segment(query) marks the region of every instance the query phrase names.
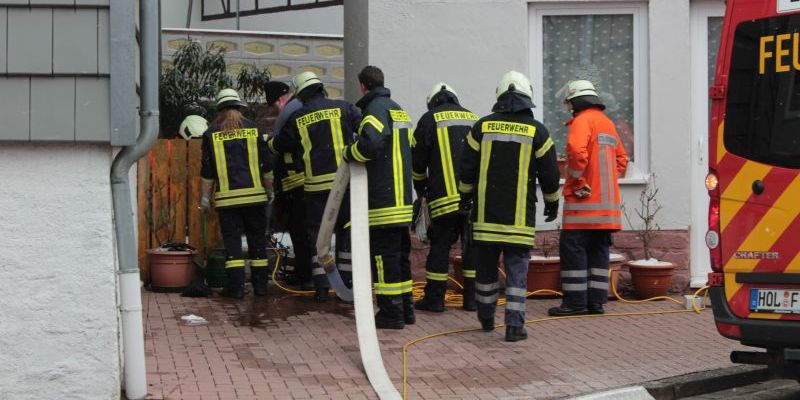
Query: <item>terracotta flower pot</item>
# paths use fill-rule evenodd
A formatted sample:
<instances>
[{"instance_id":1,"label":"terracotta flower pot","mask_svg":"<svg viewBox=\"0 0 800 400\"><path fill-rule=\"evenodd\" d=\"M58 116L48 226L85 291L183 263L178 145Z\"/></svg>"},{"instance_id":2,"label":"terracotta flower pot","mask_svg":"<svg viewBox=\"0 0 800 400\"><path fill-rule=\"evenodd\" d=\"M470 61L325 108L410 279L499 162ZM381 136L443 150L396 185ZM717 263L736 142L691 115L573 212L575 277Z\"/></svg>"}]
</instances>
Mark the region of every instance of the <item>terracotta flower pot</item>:
<instances>
[{"instance_id":1,"label":"terracotta flower pot","mask_svg":"<svg viewBox=\"0 0 800 400\"><path fill-rule=\"evenodd\" d=\"M641 260L628 262L627 264L630 270L632 283L636 291L639 298L644 299L666 295L671 283L673 273L675 268L673 264L668 262L649 262Z\"/></svg>"},{"instance_id":2,"label":"terracotta flower pot","mask_svg":"<svg viewBox=\"0 0 800 400\"><path fill-rule=\"evenodd\" d=\"M194 277L195 269L192 261L196 251L167 251L156 249L147 250L150 268L151 284L155 288L176 289L183 288L189 285Z\"/></svg>"},{"instance_id":3,"label":"terracotta flower pot","mask_svg":"<svg viewBox=\"0 0 800 400\"><path fill-rule=\"evenodd\" d=\"M527 281L527 292L533 292L539 290L561 291L560 272L560 257L552 257L532 256L529 262ZM552 293L541 293L536 296L552 296Z\"/></svg>"}]
</instances>

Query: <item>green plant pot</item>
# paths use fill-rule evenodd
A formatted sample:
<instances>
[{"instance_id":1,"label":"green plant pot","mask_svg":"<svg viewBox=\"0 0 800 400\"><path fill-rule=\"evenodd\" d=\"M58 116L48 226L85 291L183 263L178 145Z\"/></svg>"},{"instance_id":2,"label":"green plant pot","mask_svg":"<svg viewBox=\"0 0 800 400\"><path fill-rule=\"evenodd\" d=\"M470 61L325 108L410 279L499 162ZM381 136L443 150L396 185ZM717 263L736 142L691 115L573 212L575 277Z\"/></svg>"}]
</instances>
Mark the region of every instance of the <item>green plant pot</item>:
<instances>
[{"instance_id":1,"label":"green plant pot","mask_svg":"<svg viewBox=\"0 0 800 400\"><path fill-rule=\"evenodd\" d=\"M224 287L226 280L225 267L226 255L224 249L215 249L207 253L205 273L206 284L210 287L215 288Z\"/></svg>"}]
</instances>

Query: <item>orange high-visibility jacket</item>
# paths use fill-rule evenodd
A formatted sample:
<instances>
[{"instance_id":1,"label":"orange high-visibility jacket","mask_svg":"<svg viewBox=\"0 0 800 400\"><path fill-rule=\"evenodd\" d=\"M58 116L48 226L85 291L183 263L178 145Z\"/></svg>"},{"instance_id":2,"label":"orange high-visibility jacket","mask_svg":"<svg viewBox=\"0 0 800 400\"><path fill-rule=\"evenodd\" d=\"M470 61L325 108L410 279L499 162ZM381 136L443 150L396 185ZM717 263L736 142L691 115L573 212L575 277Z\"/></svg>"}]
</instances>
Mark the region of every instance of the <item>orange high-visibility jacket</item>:
<instances>
[{"instance_id":1,"label":"orange high-visibility jacket","mask_svg":"<svg viewBox=\"0 0 800 400\"><path fill-rule=\"evenodd\" d=\"M563 191L565 200L562 229L599 229L618 230L622 229L621 218L620 194L617 177L624 176L627 167L628 157L612 121L600 109L590 108L578 113L573 119L568 122L567 146L566 150L568 163L567 176ZM590 187L591 196L581 199L577 198L574 193L587 185Z\"/></svg>"}]
</instances>

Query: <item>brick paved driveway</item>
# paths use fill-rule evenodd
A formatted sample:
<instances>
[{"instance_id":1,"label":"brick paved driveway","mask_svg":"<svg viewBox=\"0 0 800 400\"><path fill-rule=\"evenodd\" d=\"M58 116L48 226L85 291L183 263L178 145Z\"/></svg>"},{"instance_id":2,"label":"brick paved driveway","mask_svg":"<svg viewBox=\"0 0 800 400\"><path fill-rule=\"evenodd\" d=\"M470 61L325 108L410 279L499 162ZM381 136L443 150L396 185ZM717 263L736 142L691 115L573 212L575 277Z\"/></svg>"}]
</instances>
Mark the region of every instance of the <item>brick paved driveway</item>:
<instances>
[{"instance_id":1,"label":"brick paved driveway","mask_svg":"<svg viewBox=\"0 0 800 400\"><path fill-rule=\"evenodd\" d=\"M150 399L377 399L361 369L352 306L335 301L319 306L306 297L279 294L276 288L270 287L271 297L236 302L216 297L208 299L181 298L176 294L142 293L145 311L148 382ZM411 347L408 358L408 399L540 399L557 398L731 365L727 355L739 345L716 334L710 309L701 314L688 313L632 317L612 317L551 321L528 325L529 340L512 344L502 341L503 328L490 333L470 332L428 340ZM456 329L479 327L473 313L450 308L443 314L418 313L418 323L401 331L378 331L385 365L398 390L402 390L402 344L426 334ZM616 313L681 309L675 303L662 302L635 305L610 302L606 311ZM534 300L527 302L528 319L543 317L547 308L557 304L558 300ZM208 326L185 326L179 317L192 313L208 319ZM497 321L502 323L502 312L498 312Z\"/></svg>"}]
</instances>

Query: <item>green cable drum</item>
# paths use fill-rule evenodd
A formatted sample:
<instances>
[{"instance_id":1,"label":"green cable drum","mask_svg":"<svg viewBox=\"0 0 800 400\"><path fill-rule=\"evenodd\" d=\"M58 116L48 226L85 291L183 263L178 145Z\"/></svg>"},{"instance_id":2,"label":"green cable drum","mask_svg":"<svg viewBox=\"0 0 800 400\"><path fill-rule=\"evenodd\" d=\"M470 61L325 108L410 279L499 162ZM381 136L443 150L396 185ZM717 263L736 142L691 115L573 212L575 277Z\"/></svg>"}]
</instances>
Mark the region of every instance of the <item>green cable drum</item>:
<instances>
[{"instance_id":1,"label":"green cable drum","mask_svg":"<svg viewBox=\"0 0 800 400\"><path fill-rule=\"evenodd\" d=\"M205 272L206 274L206 283L209 287L216 288L223 287L226 281L225 268L226 256L224 248L218 248L210 251L207 255Z\"/></svg>"}]
</instances>

